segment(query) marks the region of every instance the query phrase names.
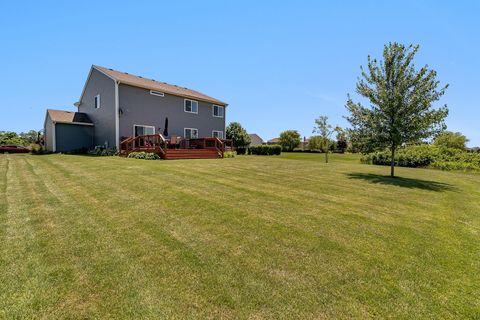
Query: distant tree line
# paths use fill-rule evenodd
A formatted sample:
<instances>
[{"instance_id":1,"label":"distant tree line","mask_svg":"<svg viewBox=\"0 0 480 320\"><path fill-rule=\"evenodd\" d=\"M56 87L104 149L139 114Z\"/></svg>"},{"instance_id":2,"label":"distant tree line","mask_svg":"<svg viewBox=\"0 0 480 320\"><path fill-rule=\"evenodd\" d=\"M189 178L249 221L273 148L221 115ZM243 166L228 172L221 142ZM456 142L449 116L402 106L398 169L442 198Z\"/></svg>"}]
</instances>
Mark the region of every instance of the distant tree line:
<instances>
[{"instance_id":1,"label":"distant tree line","mask_svg":"<svg viewBox=\"0 0 480 320\"><path fill-rule=\"evenodd\" d=\"M18 133L10 131L0 131L0 145L16 145L27 146L38 143L40 138L40 132L33 130L29 130L31 131Z\"/></svg>"}]
</instances>

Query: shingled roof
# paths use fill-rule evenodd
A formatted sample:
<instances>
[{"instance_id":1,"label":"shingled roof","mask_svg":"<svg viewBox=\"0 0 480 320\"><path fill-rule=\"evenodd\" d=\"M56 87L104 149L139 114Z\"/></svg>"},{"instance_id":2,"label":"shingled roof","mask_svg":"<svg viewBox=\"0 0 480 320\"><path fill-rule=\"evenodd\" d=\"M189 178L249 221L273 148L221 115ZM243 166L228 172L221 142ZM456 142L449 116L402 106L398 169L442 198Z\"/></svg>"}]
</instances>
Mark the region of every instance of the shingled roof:
<instances>
[{"instance_id":1,"label":"shingled roof","mask_svg":"<svg viewBox=\"0 0 480 320\"><path fill-rule=\"evenodd\" d=\"M224 106L228 104L215 98L214 98L194 90L183 87L178 86L169 84L151 79L148 79L143 77L130 74L103 67L95 65L91 66L104 74L115 80L125 84L143 88L153 90L159 91L170 94L183 97L204 101Z\"/></svg>"},{"instance_id":2,"label":"shingled roof","mask_svg":"<svg viewBox=\"0 0 480 320\"><path fill-rule=\"evenodd\" d=\"M53 122L78 124L93 125L92 121L90 119L87 114L78 112L67 111L61 110L47 109L47 112Z\"/></svg>"}]
</instances>

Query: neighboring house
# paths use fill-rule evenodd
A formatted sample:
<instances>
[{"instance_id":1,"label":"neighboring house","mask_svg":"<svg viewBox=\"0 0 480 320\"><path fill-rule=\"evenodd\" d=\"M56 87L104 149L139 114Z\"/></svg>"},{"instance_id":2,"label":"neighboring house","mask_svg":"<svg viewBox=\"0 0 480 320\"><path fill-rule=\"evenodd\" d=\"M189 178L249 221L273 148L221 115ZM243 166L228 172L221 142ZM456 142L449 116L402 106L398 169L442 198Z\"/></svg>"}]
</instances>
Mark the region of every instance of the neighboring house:
<instances>
[{"instance_id":1,"label":"neighboring house","mask_svg":"<svg viewBox=\"0 0 480 320\"><path fill-rule=\"evenodd\" d=\"M77 113L72 112L73 117L85 117L89 122L90 130L85 130L86 122L72 121L67 121L70 127L65 127L65 123L52 118L52 110L48 110L45 121L45 137L47 150L60 152L77 149L79 145L83 147L93 147L99 145L119 148L121 140L131 136L161 133L167 137L178 136L187 138L204 137L212 137L225 138L225 119L227 103L221 101L194 90L165 83L94 65L91 68L79 100L75 105L78 109ZM168 117L168 127L166 131L166 121ZM87 142L91 137L91 143L87 146Z\"/></svg>"},{"instance_id":2,"label":"neighboring house","mask_svg":"<svg viewBox=\"0 0 480 320\"><path fill-rule=\"evenodd\" d=\"M278 144L280 143L280 139L278 138L274 138L269 140L268 139L267 144L271 145L274 144Z\"/></svg>"},{"instance_id":3,"label":"neighboring house","mask_svg":"<svg viewBox=\"0 0 480 320\"><path fill-rule=\"evenodd\" d=\"M254 134L249 134L249 136L251 140L251 145L260 145L265 143L263 139L259 136L257 134L253 133Z\"/></svg>"}]
</instances>

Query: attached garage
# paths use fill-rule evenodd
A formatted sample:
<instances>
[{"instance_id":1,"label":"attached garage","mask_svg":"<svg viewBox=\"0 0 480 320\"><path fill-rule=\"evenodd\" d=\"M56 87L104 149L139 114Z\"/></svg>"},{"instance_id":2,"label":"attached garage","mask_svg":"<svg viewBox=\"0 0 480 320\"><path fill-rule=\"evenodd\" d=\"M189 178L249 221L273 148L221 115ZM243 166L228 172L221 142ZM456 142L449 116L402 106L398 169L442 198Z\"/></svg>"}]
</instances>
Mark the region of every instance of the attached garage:
<instances>
[{"instance_id":1,"label":"attached garage","mask_svg":"<svg viewBox=\"0 0 480 320\"><path fill-rule=\"evenodd\" d=\"M94 138L94 126L87 114L83 113L48 109L47 112L44 125L44 138L46 150L53 152L66 152L86 148L93 148Z\"/></svg>"}]
</instances>

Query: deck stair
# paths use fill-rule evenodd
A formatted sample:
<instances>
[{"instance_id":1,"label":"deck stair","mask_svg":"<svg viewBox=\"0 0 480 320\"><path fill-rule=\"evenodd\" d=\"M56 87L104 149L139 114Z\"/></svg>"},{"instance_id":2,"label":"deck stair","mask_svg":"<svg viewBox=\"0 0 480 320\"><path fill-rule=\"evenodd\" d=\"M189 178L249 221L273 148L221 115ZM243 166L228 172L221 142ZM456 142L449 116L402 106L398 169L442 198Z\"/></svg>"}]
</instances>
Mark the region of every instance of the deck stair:
<instances>
[{"instance_id":1,"label":"deck stair","mask_svg":"<svg viewBox=\"0 0 480 320\"><path fill-rule=\"evenodd\" d=\"M170 149L166 151L165 160L184 159L214 159L222 157L217 150L213 149Z\"/></svg>"}]
</instances>

